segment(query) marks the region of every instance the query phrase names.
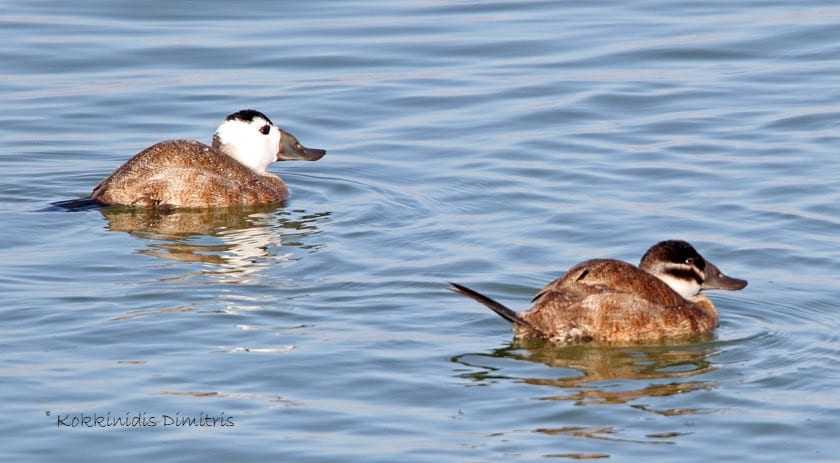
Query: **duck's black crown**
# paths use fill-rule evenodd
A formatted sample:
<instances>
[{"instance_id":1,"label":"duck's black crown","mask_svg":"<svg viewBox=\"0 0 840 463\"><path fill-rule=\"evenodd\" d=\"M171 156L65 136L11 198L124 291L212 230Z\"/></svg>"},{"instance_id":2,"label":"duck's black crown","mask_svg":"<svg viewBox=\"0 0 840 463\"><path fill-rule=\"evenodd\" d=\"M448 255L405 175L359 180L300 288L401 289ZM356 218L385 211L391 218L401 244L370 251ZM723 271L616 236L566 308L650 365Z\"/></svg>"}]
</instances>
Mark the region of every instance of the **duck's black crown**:
<instances>
[{"instance_id":1,"label":"duck's black crown","mask_svg":"<svg viewBox=\"0 0 840 463\"><path fill-rule=\"evenodd\" d=\"M689 263L689 261L701 271L705 269L705 260L688 242L680 240L666 240L658 243L651 247L643 256L640 263L640 267L644 268L653 266L653 262L685 263Z\"/></svg>"},{"instance_id":2,"label":"duck's black crown","mask_svg":"<svg viewBox=\"0 0 840 463\"><path fill-rule=\"evenodd\" d=\"M250 109L244 109L231 114L226 117L225 120L239 120L247 122L251 122L256 117L262 118L269 123L273 125L273 123L267 116L260 112L256 110Z\"/></svg>"}]
</instances>

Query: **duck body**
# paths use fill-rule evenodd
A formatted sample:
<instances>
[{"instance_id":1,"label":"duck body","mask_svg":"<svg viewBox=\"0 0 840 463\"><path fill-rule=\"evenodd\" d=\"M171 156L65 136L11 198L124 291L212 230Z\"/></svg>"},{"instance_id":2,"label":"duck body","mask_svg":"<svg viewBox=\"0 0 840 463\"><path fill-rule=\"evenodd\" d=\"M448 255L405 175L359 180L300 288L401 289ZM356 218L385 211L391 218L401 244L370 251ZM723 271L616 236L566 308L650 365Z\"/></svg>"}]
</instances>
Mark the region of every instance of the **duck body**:
<instances>
[{"instance_id":1,"label":"duck body","mask_svg":"<svg viewBox=\"0 0 840 463\"><path fill-rule=\"evenodd\" d=\"M719 317L714 305L705 297L696 301L687 301L661 280L631 264L619 260L597 259L583 262L575 266L560 278L550 283L534 298L532 307L519 316L529 324L515 324L516 337L543 337L555 343L566 344L587 342L606 343L642 343L674 338L683 338L710 333L717 326Z\"/></svg>"},{"instance_id":2,"label":"duck body","mask_svg":"<svg viewBox=\"0 0 840 463\"><path fill-rule=\"evenodd\" d=\"M319 160L327 151L303 147L293 135L278 127L265 115L255 110L241 110L226 117L214 134L211 146L193 140L173 140L161 142L144 149L116 170L93 189L90 199L100 204L150 208L201 208L258 206L284 202L289 196L289 189L279 177L266 170L272 162L291 160Z\"/></svg>"},{"instance_id":3,"label":"duck body","mask_svg":"<svg viewBox=\"0 0 840 463\"><path fill-rule=\"evenodd\" d=\"M719 316L714 304L699 291L703 289L742 289L748 282L724 276L714 265L704 260L688 243L680 241L666 241L657 244L648 251L639 266L613 259L595 259L582 262L572 267L564 275L545 286L534 298L529 310L517 313L481 294L461 285L451 284L454 290L483 304L512 323L516 338L541 338L557 344L597 343L602 344L638 344L690 338L712 333L718 324Z\"/></svg>"},{"instance_id":4,"label":"duck body","mask_svg":"<svg viewBox=\"0 0 840 463\"><path fill-rule=\"evenodd\" d=\"M155 144L137 154L94 188L90 198L102 204L147 207L203 208L211 205L215 207L232 207L248 205L263 205L285 201L289 195L289 189L280 178L271 174L260 175L218 149L193 140L171 140Z\"/></svg>"}]
</instances>

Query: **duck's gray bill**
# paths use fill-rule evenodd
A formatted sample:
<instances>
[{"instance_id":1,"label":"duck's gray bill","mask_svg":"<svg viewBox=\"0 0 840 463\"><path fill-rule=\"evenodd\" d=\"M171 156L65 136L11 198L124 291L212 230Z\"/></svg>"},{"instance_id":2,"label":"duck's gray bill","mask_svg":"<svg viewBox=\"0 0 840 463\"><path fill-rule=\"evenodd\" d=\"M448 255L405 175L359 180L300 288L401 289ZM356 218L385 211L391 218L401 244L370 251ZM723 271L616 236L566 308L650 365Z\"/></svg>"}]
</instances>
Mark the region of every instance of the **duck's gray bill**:
<instances>
[{"instance_id":1,"label":"duck's gray bill","mask_svg":"<svg viewBox=\"0 0 840 463\"><path fill-rule=\"evenodd\" d=\"M298 160L316 161L320 159L326 154L326 150L305 147L299 143L295 137L287 132L283 131L278 152L276 157L277 161Z\"/></svg>"},{"instance_id":2,"label":"duck's gray bill","mask_svg":"<svg viewBox=\"0 0 840 463\"><path fill-rule=\"evenodd\" d=\"M705 280L702 286L703 289L739 290L747 286L748 282L744 280L730 277L724 274L714 265L707 261L706 260L705 275Z\"/></svg>"}]
</instances>

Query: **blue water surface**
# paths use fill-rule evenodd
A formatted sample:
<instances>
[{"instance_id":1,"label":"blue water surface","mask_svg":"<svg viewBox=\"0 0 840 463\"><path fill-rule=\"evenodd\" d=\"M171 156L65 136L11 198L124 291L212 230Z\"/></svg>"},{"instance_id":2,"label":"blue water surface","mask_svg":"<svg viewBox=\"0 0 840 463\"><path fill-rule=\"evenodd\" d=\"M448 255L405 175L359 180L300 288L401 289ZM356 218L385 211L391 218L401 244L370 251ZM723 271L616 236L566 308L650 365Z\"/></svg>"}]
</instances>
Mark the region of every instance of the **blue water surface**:
<instances>
[{"instance_id":1,"label":"blue water surface","mask_svg":"<svg viewBox=\"0 0 840 463\"><path fill-rule=\"evenodd\" d=\"M840 6L828 1L677 1L591 2L516 1L144 2L45 2L6 2L0 13L0 404L0 458L4 461L68 461L521 462L608 458L612 461L837 461L840 450L840 306ZM508 324L474 302L447 291L446 281L461 281L521 310L538 289L582 258L613 257L635 262L649 245L666 238L685 238L727 273L751 282L744 291L712 295L722 316L714 341L627 348L521 346L514 344ZM223 116L242 108L260 109L306 144L329 150L318 163L280 163L271 168L289 183L293 196L286 206L243 211L148 213L89 208L69 212L50 203L81 197L131 155L164 138L192 138L207 142Z\"/></svg>"}]
</instances>

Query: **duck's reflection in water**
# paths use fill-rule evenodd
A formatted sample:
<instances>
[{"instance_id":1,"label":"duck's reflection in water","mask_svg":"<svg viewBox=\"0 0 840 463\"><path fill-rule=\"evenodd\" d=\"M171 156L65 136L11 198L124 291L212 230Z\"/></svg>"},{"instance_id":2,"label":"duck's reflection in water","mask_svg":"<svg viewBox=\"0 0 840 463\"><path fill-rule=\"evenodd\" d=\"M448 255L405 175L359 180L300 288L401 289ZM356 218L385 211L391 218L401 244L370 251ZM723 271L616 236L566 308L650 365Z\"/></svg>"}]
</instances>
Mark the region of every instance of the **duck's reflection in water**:
<instances>
[{"instance_id":1,"label":"duck's reflection in water","mask_svg":"<svg viewBox=\"0 0 840 463\"><path fill-rule=\"evenodd\" d=\"M562 393L535 397L542 401L563 401L579 406L617 404L625 404L637 410L662 416L692 415L711 411L700 407L680 408L661 406L674 396L715 388L717 383L698 379L701 375L714 371L715 367L709 359L716 351L713 343L703 342L692 344L635 347L553 346L548 344L516 342L488 353L470 353L453 357L452 361L468 368L469 372L459 372L458 376L474 384L485 384L489 381L508 380L541 387L540 394L546 386L562 389ZM602 425L583 424L579 422L551 421L525 431L543 435L655 445L672 444L682 435L689 434L678 422L664 422L646 432L638 427L614 425L613 420L608 420ZM608 454L570 453L553 455L567 458L609 458ZM605 410L599 410L594 416L604 416Z\"/></svg>"},{"instance_id":2,"label":"duck's reflection in water","mask_svg":"<svg viewBox=\"0 0 840 463\"><path fill-rule=\"evenodd\" d=\"M109 230L128 233L149 241L139 253L164 259L190 263L204 264L199 274L214 276L219 281L233 283L249 283L260 271L278 260L287 261L296 258L290 249L313 250L320 247L308 237L318 233L318 223L330 216L329 212L310 214L304 212L262 207L241 209L165 210L126 208L102 208L101 212L107 221Z\"/></svg>"},{"instance_id":3,"label":"duck's reflection in water","mask_svg":"<svg viewBox=\"0 0 840 463\"><path fill-rule=\"evenodd\" d=\"M708 358L716 352L713 344L703 342L691 344L624 347L567 346L562 347L541 343L525 343L517 342L489 353L465 354L454 357L453 361L479 370L459 376L481 382L489 378L507 378L538 386L551 386L563 389L565 393L543 397L539 399L571 401L578 405L595 404L629 404L637 409L664 415L700 413L701 409L655 409L645 404L633 404L637 399L658 398L716 388L715 382L690 379L715 370ZM535 363L551 367L548 371L541 369L548 377L512 377L496 364L505 359ZM638 388L640 382L645 384Z\"/></svg>"}]
</instances>

